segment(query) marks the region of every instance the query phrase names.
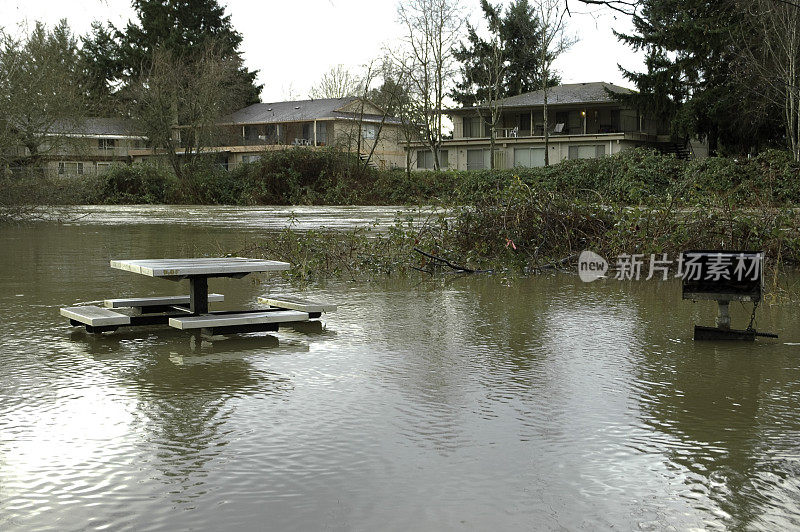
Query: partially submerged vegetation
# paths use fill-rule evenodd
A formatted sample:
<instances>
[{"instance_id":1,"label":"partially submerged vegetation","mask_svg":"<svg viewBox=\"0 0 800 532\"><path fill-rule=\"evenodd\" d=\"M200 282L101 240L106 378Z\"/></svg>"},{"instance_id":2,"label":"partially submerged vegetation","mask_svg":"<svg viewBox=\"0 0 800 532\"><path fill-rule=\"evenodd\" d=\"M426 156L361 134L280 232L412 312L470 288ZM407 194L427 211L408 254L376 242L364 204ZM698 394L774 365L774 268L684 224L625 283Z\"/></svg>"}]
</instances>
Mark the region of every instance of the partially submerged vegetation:
<instances>
[{"instance_id":1,"label":"partially submerged vegetation","mask_svg":"<svg viewBox=\"0 0 800 532\"><path fill-rule=\"evenodd\" d=\"M800 264L800 212L792 208L753 208L718 199L702 202L691 208L667 204L662 206L633 206L576 199L568 193L538 189L518 181L510 186L485 195L472 205L454 206L416 222L410 217L399 219L386 231L364 228L332 232L322 229L305 232L287 229L260 242L245 251L252 254L288 261L296 266L290 274L302 282L333 276L354 278L365 275L405 273L418 269L432 273L438 269L454 270L416 251L421 250L456 264L462 269L516 273L532 273L573 266L581 250L590 249L608 258L612 263L617 255L625 253L666 254L673 258L686 249L759 249L765 252L769 263L780 266Z\"/></svg>"}]
</instances>

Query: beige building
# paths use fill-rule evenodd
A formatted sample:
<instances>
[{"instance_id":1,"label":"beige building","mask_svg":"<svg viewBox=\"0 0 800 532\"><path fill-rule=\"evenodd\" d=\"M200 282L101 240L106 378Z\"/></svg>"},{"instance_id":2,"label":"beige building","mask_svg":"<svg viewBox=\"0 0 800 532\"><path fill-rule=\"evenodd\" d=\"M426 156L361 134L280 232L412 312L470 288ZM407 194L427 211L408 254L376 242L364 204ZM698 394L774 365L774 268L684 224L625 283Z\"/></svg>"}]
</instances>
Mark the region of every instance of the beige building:
<instances>
[{"instance_id":1,"label":"beige building","mask_svg":"<svg viewBox=\"0 0 800 532\"><path fill-rule=\"evenodd\" d=\"M382 110L367 101L354 97L329 99L318 99L254 104L237 111L219 121L222 142L217 146L207 148L208 153L217 153L219 163L229 169L239 164L256 160L266 152L298 146L317 148L333 146L359 153L363 160L371 155L370 163L380 168L405 167L406 157L401 138L400 121L384 114ZM135 163L153 155L152 149L130 151Z\"/></svg>"},{"instance_id":2,"label":"beige building","mask_svg":"<svg viewBox=\"0 0 800 532\"><path fill-rule=\"evenodd\" d=\"M566 84L548 89L549 163L554 164L566 159L591 158L614 154L634 146L651 146L666 151L672 151L683 157L690 156L684 148L673 145L665 125L645 116L615 100L610 93L629 94L629 89L602 82ZM544 114L544 92L540 90L503 99L499 103L501 115L496 129L495 168L533 167L545 165ZM444 140L440 157L442 167L460 170L490 169L490 130L491 116L488 109L479 107L467 107L447 111L454 125L453 138ZM433 154L420 143L411 145L415 169L433 169ZM703 156L702 146L695 145L695 156Z\"/></svg>"},{"instance_id":3,"label":"beige building","mask_svg":"<svg viewBox=\"0 0 800 532\"><path fill-rule=\"evenodd\" d=\"M87 118L74 125L60 127L56 126L52 135L44 135L45 139L38 152L42 154L41 167L36 170L50 176L65 176L88 175L104 172L115 162L125 164L130 162L129 152L134 149L143 147L146 141L145 137L134 133L130 122L120 118ZM20 166L11 165L12 170L17 168L31 170L25 166L25 160L31 156L27 149L20 147L15 154Z\"/></svg>"}]
</instances>

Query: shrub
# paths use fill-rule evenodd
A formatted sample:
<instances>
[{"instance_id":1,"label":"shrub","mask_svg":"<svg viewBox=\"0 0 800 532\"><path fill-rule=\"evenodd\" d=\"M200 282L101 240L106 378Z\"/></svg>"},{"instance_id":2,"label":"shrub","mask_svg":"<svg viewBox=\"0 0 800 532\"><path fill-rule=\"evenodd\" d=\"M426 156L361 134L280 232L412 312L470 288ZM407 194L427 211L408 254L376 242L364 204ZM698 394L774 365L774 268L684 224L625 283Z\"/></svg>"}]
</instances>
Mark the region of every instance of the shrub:
<instances>
[{"instance_id":1,"label":"shrub","mask_svg":"<svg viewBox=\"0 0 800 532\"><path fill-rule=\"evenodd\" d=\"M171 170L149 164L119 165L115 164L107 172L87 179L86 185L89 189L87 196L93 203L119 204L175 203L178 198L178 182Z\"/></svg>"}]
</instances>

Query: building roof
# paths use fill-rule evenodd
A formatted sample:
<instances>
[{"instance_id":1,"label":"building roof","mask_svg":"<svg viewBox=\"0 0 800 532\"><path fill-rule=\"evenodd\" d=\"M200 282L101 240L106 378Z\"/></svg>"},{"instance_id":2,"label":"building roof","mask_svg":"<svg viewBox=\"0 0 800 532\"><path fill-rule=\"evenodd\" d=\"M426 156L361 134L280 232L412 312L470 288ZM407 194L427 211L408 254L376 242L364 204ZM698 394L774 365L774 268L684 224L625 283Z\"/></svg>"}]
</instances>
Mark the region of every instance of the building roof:
<instances>
[{"instance_id":1,"label":"building roof","mask_svg":"<svg viewBox=\"0 0 800 532\"><path fill-rule=\"evenodd\" d=\"M242 124L273 123L300 121L334 117L335 112L356 99L352 97L336 98L264 103L256 103L235 112L222 120L223 123Z\"/></svg>"},{"instance_id":2,"label":"building roof","mask_svg":"<svg viewBox=\"0 0 800 532\"><path fill-rule=\"evenodd\" d=\"M118 137L139 136L140 134L136 132L132 121L122 118L90 117L92 118L86 118L76 123L57 123L53 125L51 132L55 134L61 134L75 136L104 137Z\"/></svg>"},{"instance_id":3,"label":"building roof","mask_svg":"<svg viewBox=\"0 0 800 532\"><path fill-rule=\"evenodd\" d=\"M581 104L614 103L614 98L608 92L619 94L630 94L634 92L630 89L605 82L589 82L586 83L562 84L548 89L548 105ZM539 90L501 99L498 103L500 107L527 107L544 105L544 90ZM454 109L453 111L467 111L471 108Z\"/></svg>"},{"instance_id":4,"label":"building roof","mask_svg":"<svg viewBox=\"0 0 800 532\"><path fill-rule=\"evenodd\" d=\"M222 119L220 123L238 125L310 121L321 119L351 119L359 117L358 113L347 112L340 110L358 99L357 97L316 99L253 104L237 111ZM366 114L363 117L365 121L380 121L382 117L378 115ZM392 123L399 121L393 117L387 117L386 122Z\"/></svg>"}]
</instances>

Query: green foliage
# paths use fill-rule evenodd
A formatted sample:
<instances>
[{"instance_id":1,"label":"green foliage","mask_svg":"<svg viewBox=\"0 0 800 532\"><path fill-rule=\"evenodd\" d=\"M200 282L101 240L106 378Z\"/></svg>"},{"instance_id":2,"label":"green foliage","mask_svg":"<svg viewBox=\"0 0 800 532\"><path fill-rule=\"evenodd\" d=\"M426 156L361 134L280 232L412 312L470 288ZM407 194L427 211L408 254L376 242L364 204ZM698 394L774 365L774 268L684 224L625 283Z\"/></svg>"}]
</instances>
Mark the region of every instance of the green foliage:
<instances>
[{"instance_id":1,"label":"green foliage","mask_svg":"<svg viewBox=\"0 0 800 532\"><path fill-rule=\"evenodd\" d=\"M496 38L499 46L502 75L499 94L500 98L537 90L542 88L541 34L541 23L528 0L514 0L503 13L499 7L492 5L486 0L481 0L481 6L485 20L492 38ZM470 106L490 99L491 86L497 81L493 75L491 64L497 69L495 54L492 42L484 40L478 33L477 29L467 23L467 41L454 51L454 58L462 64L463 79L457 82L451 94L454 100L464 106ZM559 77L551 73L547 81L547 86L555 86L560 82ZM551 52L546 59L551 63L555 59Z\"/></svg>"},{"instance_id":2,"label":"green foliage","mask_svg":"<svg viewBox=\"0 0 800 532\"><path fill-rule=\"evenodd\" d=\"M118 44L115 38L115 30L110 23L105 25L95 20L91 26L91 32L81 37L81 47L78 53L80 64L80 84L86 97L87 105L91 114L99 116L105 116L118 113L120 104L114 97L113 81L119 79L122 75Z\"/></svg>"},{"instance_id":3,"label":"green foliage","mask_svg":"<svg viewBox=\"0 0 800 532\"><path fill-rule=\"evenodd\" d=\"M659 208L669 205L691 208L712 201L723 201L733 205L755 207L800 205L800 166L785 151L767 151L752 159L709 158L685 161L647 149L627 150L613 156L593 159L568 160L550 167L468 171L419 171L409 174L400 169L381 171L366 166L356 156L331 148L320 150L295 148L264 153L259 161L239 165L229 172L209 159L193 167L181 181L169 169L148 164L116 165L105 174L72 183L85 192L77 201L85 203L161 203L259 205L475 205L521 186L543 193L558 193L577 201Z\"/></svg>"},{"instance_id":4,"label":"green foliage","mask_svg":"<svg viewBox=\"0 0 800 532\"><path fill-rule=\"evenodd\" d=\"M289 228L242 253L286 260L296 266L288 275L295 281L307 282L326 277L356 278L361 275L403 274L414 268L434 273L442 264L414 252L418 249L475 270L507 271L527 273L559 268L574 263L582 250L590 249L610 259L622 253L662 254L673 256L687 249L757 249L765 251L773 265L800 265L800 212L786 208L755 209L729 202L724 197L706 197L703 203L690 208L669 205L632 207L624 204L594 200L578 200L569 193L529 186L519 179L484 196L469 205L455 206L431 215L422 224L412 224L409 219L400 218L387 230L357 228L346 231L296 231Z\"/></svg>"},{"instance_id":5,"label":"green foliage","mask_svg":"<svg viewBox=\"0 0 800 532\"><path fill-rule=\"evenodd\" d=\"M632 17L633 31L627 34L617 34L619 39L637 51L645 53L645 72L622 71L626 78L635 84L638 91L622 98L645 114L668 124L670 133L677 139L685 139L695 135L707 138L711 152L749 153L765 142L780 142L783 131L780 125L781 110L765 97L765 81L754 79L752 69L744 68L741 59L760 46L746 28L750 19L760 16L749 3L746 9L737 0L641 0L637 5L637 14Z\"/></svg>"},{"instance_id":6,"label":"green foliage","mask_svg":"<svg viewBox=\"0 0 800 532\"><path fill-rule=\"evenodd\" d=\"M77 42L63 19L59 24L50 29L38 21L32 30L19 39L0 30L0 162L16 166L36 167L49 155L57 154L74 147L76 141L73 135L81 126L85 104L83 96L78 86L79 68Z\"/></svg>"},{"instance_id":7,"label":"green foliage","mask_svg":"<svg viewBox=\"0 0 800 532\"><path fill-rule=\"evenodd\" d=\"M324 228L299 232L289 227L248 249L236 252L250 256L258 255L292 263L293 267L286 275L296 282L305 283L329 277L343 277L354 279L364 275L406 273L409 265L408 257L418 239L411 220L399 216L388 230L379 230L375 227L360 227L345 231L329 231Z\"/></svg>"},{"instance_id":8,"label":"green foliage","mask_svg":"<svg viewBox=\"0 0 800 532\"><path fill-rule=\"evenodd\" d=\"M113 165L107 172L88 178L86 184L87 200L92 203L115 204L146 204L175 203L178 198L177 180L171 172L164 168L146 164L140 165Z\"/></svg>"},{"instance_id":9,"label":"green foliage","mask_svg":"<svg viewBox=\"0 0 800 532\"><path fill-rule=\"evenodd\" d=\"M232 173L245 183L247 188L243 201L249 204L331 204L369 202L371 184L375 182L377 171L366 166L354 155L331 148L316 150L305 148L294 148L264 153L258 161L237 167Z\"/></svg>"},{"instance_id":10,"label":"green foliage","mask_svg":"<svg viewBox=\"0 0 800 532\"><path fill-rule=\"evenodd\" d=\"M224 56L240 63L231 83L250 87L244 100L246 105L258 102L262 86L255 83L256 71L250 71L241 64L239 48L243 37L233 28L230 18L216 0L196 0L189 2L182 0L133 0L133 5L139 20L129 22L124 31L117 31L119 67L127 79L138 80L155 50L161 48L182 59L188 61L201 55L210 42L221 47Z\"/></svg>"}]
</instances>

